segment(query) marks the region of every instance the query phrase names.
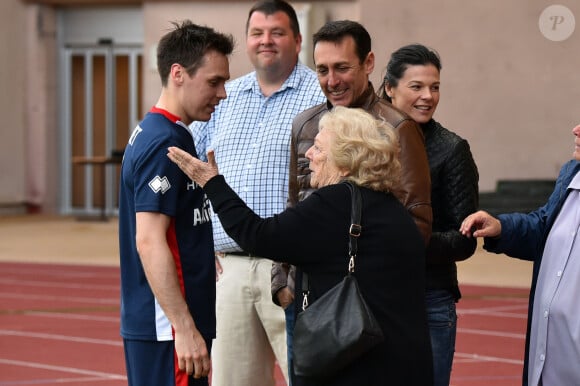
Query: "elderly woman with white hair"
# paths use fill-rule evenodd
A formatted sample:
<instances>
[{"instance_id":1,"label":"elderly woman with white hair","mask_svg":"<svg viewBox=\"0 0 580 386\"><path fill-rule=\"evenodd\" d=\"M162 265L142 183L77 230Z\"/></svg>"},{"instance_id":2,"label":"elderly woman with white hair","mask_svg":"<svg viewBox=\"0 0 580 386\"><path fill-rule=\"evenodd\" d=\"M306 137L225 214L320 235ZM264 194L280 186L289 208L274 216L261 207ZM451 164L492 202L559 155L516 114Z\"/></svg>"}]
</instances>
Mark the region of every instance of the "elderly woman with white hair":
<instances>
[{"instance_id":1,"label":"elderly woman with white hair","mask_svg":"<svg viewBox=\"0 0 580 386\"><path fill-rule=\"evenodd\" d=\"M348 249L351 214L351 194L347 185L341 182L347 180L359 187L362 198L361 222L362 230L358 243L355 275L362 293L382 329L386 339L332 376L321 378L296 376L294 386L313 385L432 385L432 362L424 299L425 277L425 249L423 239L408 212L391 192L400 173L398 140L395 133L387 123L377 120L363 110L336 107L320 120L319 131L312 146L306 153L312 173L311 186L318 189L296 206L270 218L259 218L229 187L219 172L212 153L208 153L208 164L177 148L169 148L169 156L190 178L203 187L226 232L248 253L285 261L296 266L309 277L309 300L311 304L342 280L346 273L349 259ZM300 293L297 289L297 304L301 304Z\"/></svg>"}]
</instances>

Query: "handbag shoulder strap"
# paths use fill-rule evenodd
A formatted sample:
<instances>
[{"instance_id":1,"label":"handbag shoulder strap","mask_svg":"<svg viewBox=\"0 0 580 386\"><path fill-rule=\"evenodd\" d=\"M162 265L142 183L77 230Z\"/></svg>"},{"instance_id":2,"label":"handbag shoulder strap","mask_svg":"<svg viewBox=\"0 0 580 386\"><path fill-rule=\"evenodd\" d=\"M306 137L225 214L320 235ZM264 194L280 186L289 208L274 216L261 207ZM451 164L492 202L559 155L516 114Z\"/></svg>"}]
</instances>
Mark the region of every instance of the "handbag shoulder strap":
<instances>
[{"instance_id":1,"label":"handbag shoulder strap","mask_svg":"<svg viewBox=\"0 0 580 386\"><path fill-rule=\"evenodd\" d=\"M354 263L357 252L357 239L360 235L362 230L361 223L361 214L362 200L359 187L350 181L347 180L342 182L347 185L351 193L351 223L349 227L349 257L348 274L353 273L355 264ZM302 309L305 310L308 305L309 284L308 279L308 275L304 272L302 272L302 288L303 300Z\"/></svg>"},{"instance_id":2,"label":"handbag shoulder strap","mask_svg":"<svg viewBox=\"0 0 580 386\"><path fill-rule=\"evenodd\" d=\"M343 182L348 186L351 193L351 224L349 228L349 255L350 257L348 269L350 273L354 272L354 260L357 254L357 239L360 235L362 230L361 223L361 209L362 201L359 187L348 180Z\"/></svg>"}]
</instances>

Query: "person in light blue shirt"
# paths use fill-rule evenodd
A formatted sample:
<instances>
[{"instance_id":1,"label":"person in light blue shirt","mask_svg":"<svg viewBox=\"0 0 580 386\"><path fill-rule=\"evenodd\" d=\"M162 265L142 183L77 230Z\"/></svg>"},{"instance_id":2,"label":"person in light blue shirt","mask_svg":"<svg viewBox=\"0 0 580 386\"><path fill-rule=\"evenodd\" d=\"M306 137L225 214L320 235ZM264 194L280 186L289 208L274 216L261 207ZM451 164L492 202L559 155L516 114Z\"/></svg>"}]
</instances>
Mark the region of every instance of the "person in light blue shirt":
<instances>
[{"instance_id":1,"label":"person in light blue shirt","mask_svg":"<svg viewBox=\"0 0 580 386\"><path fill-rule=\"evenodd\" d=\"M250 10L246 27L246 50L255 70L226 84L228 97L218 107L208 123L195 123L190 126L198 155L205 161L207 151L213 148L221 172L241 198L260 216L268 217L285 210L288 196L291 124L295 116L302 111L323 101L324 97L318 85L316 74L298 61L302 39L294 9L286 1L260 1ZM287 319L283 309L273 303L270 291L272 260L248 255L224 231L218 219L214 214L213 223L217 271L217 335L212 348L212 386L274 386L274 368L277 361L288 383L288 354L287 345L291 343L291 335L287 340L286 325L288 318L288 332L292 332L292 293L285 291L288 296L281 304L287 311Z\"/></svg>"},{"instance_id":2,"label":"person in light blue shirt","mask_svg":"<svg viewBox=\"0 0 580 386\"><path fill-rule=\"evenodd\" d=\"M485 237L484 248L489 251L534 262L530 294L523 379L523 386L580 385L580 350L580 315L577 298L580 291L580 207L580 124L572 130L575 137L573 159L562 167L553 192L544 206L528 214L519 213L503 214L495 218L483 211L472 214L463 221L460 230L465 236Z\"/></svg>"}]
</instances>

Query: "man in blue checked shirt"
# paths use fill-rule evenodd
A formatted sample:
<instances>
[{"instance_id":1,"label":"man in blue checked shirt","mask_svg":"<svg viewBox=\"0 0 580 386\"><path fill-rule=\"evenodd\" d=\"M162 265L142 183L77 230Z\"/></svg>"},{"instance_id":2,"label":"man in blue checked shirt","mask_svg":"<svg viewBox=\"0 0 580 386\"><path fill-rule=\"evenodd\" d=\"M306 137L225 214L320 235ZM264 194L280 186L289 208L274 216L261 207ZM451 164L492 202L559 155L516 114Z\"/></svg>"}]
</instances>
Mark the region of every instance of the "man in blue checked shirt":
<instances>
[{"instance_id":1,"label":"man in blue checked shirt","mask_svg":"<svg viewBox=\"0 0 580 386\"><path fill-rule=\"evenodd\" d=\"M291 126L294 117L305 109L323 102L325 98L318 85L316 74L298 61L302 40L295 11L289 4L283 1L268 0L257 2L249 12L246 28L246 50L255 71L226 84L228 98L219 105L209 122L192 123L191 127L199 159L205 159L208 150L213 148L220 171L234 190L259 216L268 217L283 211L287 203ZM271 301L271 260L247 254L225 233L217 217L213 214L213 231L216 254L217 282L217 333L212 349L212 386L275 386L274 369L277 361L289 384L287 355L292 352L287 348L286 320L284 310ZM288 324L293 326L293 294L287 290L280 293L280 304L288 311Z\"/></svg>"}]
</instances>

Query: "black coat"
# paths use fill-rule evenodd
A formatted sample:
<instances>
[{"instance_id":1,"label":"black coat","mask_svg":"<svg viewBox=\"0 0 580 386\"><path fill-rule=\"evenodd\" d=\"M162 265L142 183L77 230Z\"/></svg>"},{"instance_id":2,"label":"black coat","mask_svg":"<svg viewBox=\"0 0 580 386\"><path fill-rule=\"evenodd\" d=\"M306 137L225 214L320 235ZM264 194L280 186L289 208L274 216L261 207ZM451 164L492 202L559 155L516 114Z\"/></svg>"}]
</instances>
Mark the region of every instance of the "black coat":
<instances>
[{"instance_id":1,"label":"black coat","mask_svg":"<svg viewBox=\"0 0 580 386\"><path fill-rule=\"evenodd\" d=\"M406 385L413 386L432 385L432 359L424 300L425 278L424 242L415 224L406 209L393 195L362 188L362 233L359 239L355 273L364 297L380 324L386 340L331 379L320 380L296 377L295 386L332 385L366 386L377 385ZM350 223L350 192L344 184L331 185L320 189L295 206L272 218L262 219L251 211L227 185L223 177L219 176L209 181L204 188L227 233L247 252L265 257L283 259L309 274L311 304L343 278L348 270L348 230Z\"/></svg>"},{"instance_id":2,"label":"black coat","mask_svg":"<svg viewBox=\"0 0 580 386\"><path fill-rule=\"evenodd\" d=\"M433 214L433 226L431 238L426 252L427 270L427 289L446 289L455 294L457 300L460 296L457 279L456 261L463 261L474 254L477 244L476 239L463 236L459 231L460 225L464 218L478 209L478 185L479 175L467 141L454 133L448 130L432 119L421 127L424 133L431 178L431 199Z\"/></svg>"}]
</instances>

